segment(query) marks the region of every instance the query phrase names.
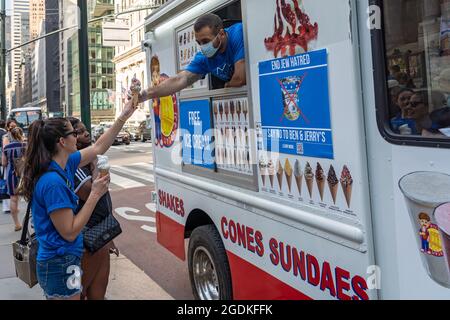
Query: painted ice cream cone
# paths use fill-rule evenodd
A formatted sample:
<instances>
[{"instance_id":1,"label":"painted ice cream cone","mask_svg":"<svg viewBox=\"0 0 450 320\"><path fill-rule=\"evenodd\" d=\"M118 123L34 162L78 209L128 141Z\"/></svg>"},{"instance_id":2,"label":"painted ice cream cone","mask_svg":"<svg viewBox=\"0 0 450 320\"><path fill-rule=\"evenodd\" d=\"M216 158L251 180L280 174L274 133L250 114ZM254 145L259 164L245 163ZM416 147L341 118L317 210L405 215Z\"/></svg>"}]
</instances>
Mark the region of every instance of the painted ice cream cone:
<instances>
[{"instance_id":1,"label":"painted ice cream cone","mask_svg":"<svg viewBox=\"0 0 450 320\"><path fill-rule=\"evenodd\" d=\"M300 166L300 162L297 160L296 159L294 166L294 175L296 182L299 194L301 195L302 187L303 173Z\"/></svg>"},{"instance_id":2,"label":"painted ice cream cone","mask_svg":"<svg viewBox=\"0 0 450 320\"><path fill-rule=\"evenodd\" d=\"M263 185L264 187L265 185L265 179L267 175L267 164L265 160L266 159L261 158L259 162L260 172L261 177ZM242 158L241 159L242 161ZM243 161L242 162L243 164Z\"/></svg>"},{"instance_id":3,"label":"painted ice cream cone","mask_svg":"<svg viewBox=\"0 0 450 320\"><path fill-rule=\"evenodd\" d=\"M340 180L341 184L345 197L347 205L350 208L352 192L353 179L347 166L344 165L343 171L342 171Z\"/></svg>"},{"instance_id":4,"label":"painted ice cream cone","mask_svg":"<svg viewBox=\"0 0 450 320\"><path fill-rule=\"evenodd\" d=\"M316 172L315 176L321 200L323 201L324 188L325 182L325 178L324 171L320 164L321 163L317 163Z\"/></svg>"},{"instance_id":5,"label":"painted ice cream cone","mask_svg":"<svg viewBox=\"0 0 450 320\"><path fill-rule=\"evenodd\" d=\"M339 181L337 177L334 169L332 165L331 165L329 170L327 180L330 191L333 201L334 204L336 204L336 200L337 192L339 184Z\"/></svg>"},{"instance_id":6,"label":"painted ice cream cone","mask_svg":"<svg viewBox=\"0 0 450 320\"><path fill-rule=\"evenodd\" d=\"M273 189L273 185L275 173L275 168L273 164L272 160L269 160L267 167L268 174L271 186L272 190Z\"/></svg>"},{"instance_id":7,"label":"painted ice cream cone","mask_svg":"<svg viewBox=\"0 0 450 320\"><path fill-rule=\"evenodd\" d=\"M98 158L97 167L99 171L99 176L102 177L106 176L109 172L110 168L110 166L108 162L108 157L103 155L98 155L97 158Z\"/></svg>"},{"instance_id":8,"label":"painted ice cream cone","mask_svg":"<svg viewBox=\"0 0 450 320\"><path fill-rule=\"evenodd\" d=\"M276 173L279 186L280 190L282 190L283 180L283 175L284 171L281 163L279 159L277 165L277 169Z\"/></svg>"},{"instance_id":9,"label":"painted ice cream cone","mask_svg":"<svg viewBox=\"0 0 450 320\"><path fill-rule=\"evenodd\" d=\"M289 192L290 194L291 192L292 178L293 174L293 170L290 163L288 159L287 160L286 158L285 163L284 171L288 186Z\"/></svg>"},{"instance_id":10,"label":"painted ice cream cone","mask_svg":"<svg viewBox=\"0 0 450 320\"><path fill-rule=\"evenodd\" d=\"M312 197L313 186L314 180L314 174L312 168L309 163L308 161L307 163L304 172L305 181L307 186L310 197L311 199Z\"/></svg>"}]
</instances>

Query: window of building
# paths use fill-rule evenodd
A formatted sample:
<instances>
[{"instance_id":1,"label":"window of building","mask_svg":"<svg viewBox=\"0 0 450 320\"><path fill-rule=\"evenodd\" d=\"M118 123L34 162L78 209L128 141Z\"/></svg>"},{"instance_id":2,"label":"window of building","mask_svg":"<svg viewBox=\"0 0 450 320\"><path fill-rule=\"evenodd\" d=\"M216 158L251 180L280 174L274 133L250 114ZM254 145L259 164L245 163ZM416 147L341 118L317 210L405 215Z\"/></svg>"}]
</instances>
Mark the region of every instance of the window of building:
<instances>
[{"instance_id":1,"label":"window of building","mask_svg":"<svg viewBox=\"0 0 450 320\"><path fill-rule=\"evenodd\" d=\"M384 26L384 30L373 30L375 74L375 84L385 83L385 86L376 85L379 129L386 139L394 143L433 146L437 144L450 146L450 0L400 0L396 1L372 1L382 7Z\"/></svg>"}]
</instances>

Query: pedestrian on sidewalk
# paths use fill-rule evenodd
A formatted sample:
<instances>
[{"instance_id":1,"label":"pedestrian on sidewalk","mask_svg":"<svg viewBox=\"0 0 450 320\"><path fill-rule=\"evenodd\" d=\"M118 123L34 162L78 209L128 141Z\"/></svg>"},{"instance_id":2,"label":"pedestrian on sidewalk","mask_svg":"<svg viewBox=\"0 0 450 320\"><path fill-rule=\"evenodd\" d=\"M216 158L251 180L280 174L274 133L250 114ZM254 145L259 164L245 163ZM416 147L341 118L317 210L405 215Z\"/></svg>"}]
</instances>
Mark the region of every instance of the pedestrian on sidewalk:
<instances>
[{"instance_id":1,"label":"pedestrian on sidewalk","mask_svg":"<svg viewBox=\"0 0 450 320\"><path fill-rule=\"evenodd\" d=\"M23 180L19 189L27 201L32 203L31 207L36 234L39 244L37 255L37 277L47 299L63 300L79 300L82 291L81 280L81 257L83 253L83 237L81 231L89 220L93 211L99 200L108 190L110 178L109 174L97 179L93 182L90 194L80 211L78 208L78 197L74 191L74 183L75 173L78 167L82 167L94 161L98 155L103 154L108 150L125 123L136 109L131 101L126 104L122 113L110 129L105 132L94 145L77 152L77 133L66 118L55 118L34 121L30 127L25 169L23 175Z\"/></svg>"},{"instance_id":2,"label":"pedestrian on sidewalk","mask_svg":"<svg viewBox=\"0 0 450 320\"><path fill-rule=\"evenodd\" d=\"M104 300L108 284L110 271L110 249L119 253L113 242L111 242L94 253L89 252L85 249L81 261L82 273L82 285L83 289L81 297L82 300ZM95 161L86 166L78 168L75 177L75 191L80 200L80 208L84 205L91 191L92 186L92 182L98 176L98 172ZM101 221L105 217L112 213L112 202L109 190L99 200L87 224L90 227L96 225L97 221ZM78 134L77 139L77 146L78 150L83 150L91 145L91 138L89 132L81 121L77 118L69 117L68 119Z\"/></svg>"},{"instance_id":3,"label":"pedestrian on sidewalk","mask_svg":"<svg viewBox=\"0 0 450 320\"><path fill-rule=\"evenodd\" d=\"M0 120L0 149L3 155L3 136L8 133L7 132L5 128L6 127L6 123L4 120ZM0 172L1 178L4 178L4 174L3 176L5 170L4 169L2 165ZM9 199L2 199L4 200L0 200L1 203L2 201L2 207L5 202L8 203L9 201ZM8 213L9 212L5 212L3 209L4 213Z\"/></svg>"},{"instance_id":4,"label":"pedestrian on sidewalk","mask_svg":"<svg viewBox=\"0 0 450 320\"><path fill-rule=\"evenodd\" d=\"M6 123L6 133L2 135L2 147L6 145L10 142L11 138L11 130L17 127L17 121L13 119L9 119ZM5 213L10 213L10 199L6 199L2 201L2 206L4 214ZM7 168L3 167L3 177L6 181L7 180L6 169ZM3 155L3 151L2 149L2 153Z\"/></svg>"},{"instance_id":5,"label":"pedestrian on sidewalk","mask_svg":"<svg viewBox=\"0 0 450 320\"><path fill-rule=\"evenodd\" d=\"M21 161L25 153L26 145L24 142L23 132L20 127L15 127L10 132L9 143L3 146L2 161L2 166L6 168L5 173L7 192L10 197L10 209L13 220L15 224L15 231L21 231L22 226L19 220L19 196L17 190L20 180L21 170L20 166L24 167Z\"/></svg>"}]
</instances>

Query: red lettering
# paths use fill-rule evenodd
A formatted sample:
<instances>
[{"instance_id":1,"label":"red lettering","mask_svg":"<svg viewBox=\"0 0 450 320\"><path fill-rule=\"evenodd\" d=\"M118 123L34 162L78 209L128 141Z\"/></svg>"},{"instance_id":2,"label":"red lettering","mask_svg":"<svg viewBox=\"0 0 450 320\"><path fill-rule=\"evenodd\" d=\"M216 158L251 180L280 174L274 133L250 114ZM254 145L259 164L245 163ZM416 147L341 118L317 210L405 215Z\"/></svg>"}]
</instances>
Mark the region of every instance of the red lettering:
<instances>
[{"instance_id":1,"label":"red lettering","mask_svg":"<svg viewBox=\"0 0 450 320\"><path fill-rule=\"evenodd\" d=\"M176 198L175 201L175 212L179 215L181 215L180 209L180 205L179 198Z\"/></svg>"},{"instance_id":2,"label":"red lettering","mask_svg":"<svg viewBox=\"0 0 450 320\"><path fill-rule=\"evenodd\" d=\"M365 279L359 276L354 276L352 280L352 285L353 291L357 295L353 297L353 300L369 300L369 296L367 295L366 291L368 288L367 284L365 280Z\"/></svg>"},{"instance_id":3,"label":"red lettering","mask_svg":"<svg viewBox=\"0 0 450 320\"><path fill-rule=\"evenodd\" d=\"M228 231L226 230L226 226L228 225L226 217L223 217L221 220L221 225L222 233L225 239L228 239Z\"/></svg>"},{"instance_id":4,"label":"red lettering","mask_svg":"<svg viewBox=\"0 0 450 320\"><path fill-rule=\"evenodd\" d=\"M261 257L263 257L264 253L264 246L262 241L263 239L262 233L260 231L256 231L255 236L255 238L257 246L256 250L257 254Z\"/></svg>"},{"instance_id":5,"label":"red lettering","mask_svg":"<svg viewBox=\"0 0 450 320\"><path fill-rule=\"evenodd\" d=\"M308 253L307 257L307 267L308 281L311 285L315 286L319 285L320 281L320 269L319 264L316 258Z\"/></svg>"},{"instance_id":6,"label":"red lettering","mask_svg":"<svg viewBox=\"0 0 450 320\"><path fill-rule=\"evenodd\" d=\"M183 217L185 216L184 203L182 199L180 199L180 212L182 217Z\"/></svg>"},{"instance_id":7,"label":"red lettering","mask_svg":"<svg viewBox=\"0 0 450 320\"><path fill-rule=\"evenodd\" d=\"M275 266L279 264L279 263L278 244L276 239L272 238L271 238L269 242L269 246L272 253L271 253L270 257L271 261Z\"/></svg>"},{"instance_id":8,"label":"red lettering","mask_svg":"<svg viewBox=\"0 0 450 320\"><path fill-rule=\"evenodd\" d=\"M254 243L254 239L253 235L254 231L252 228L248 227L246 227L246 234L247 238L248 250L252 252L253 253L255 252L255 248L253 244Z\"/></svg>"},{"instance_id":9,"label":"red lettering","mask_svg":"<svg viewBox=\"0 0 450 320\"><path fill-rule=\"evenodd\" d=\"M229 226L230 240L234 243L236 243L237 238L237 234L235 222L232 220L229 221Z\"/></svg>"},{"instance_id":10,"label":"red lettering","mask_svg":"<svg viewBox=\"0 0 450 320\"><path fill-rule=\"evenodd\" d=\"M287 272L289 272L290 271L292 266L291 259L291 249L290 245L287 245L286 250L284 248L284 243L282 242L279 243L280 251L280 257L282 268ZM286 258L285 260L285 256L286 254Z\"/></svg>"},{"instance_id":11,"label":"red lettering","mask_svg":"<svg viewBox=\"0 0 450 320\"><path fill-rule=\"evenodd\" d=\"M163 202L162 201L163 199L162 192L160 189L158 192L159 203L161 206Z\"/></svg>"},{"instance_id":12,"label":"red lettering","mask_svg":"<svg viewBox=\"0 0 450 320\"><path fill-rule=\"evenodd\" d=\"M340 300L351 300L351 297L346 294L345 294L343 290L348 291L350 288L350 284L346 281L343 280L349 280L351 274L347 271L338 267L337 266L335 270L336 278L337 298Z\"/></svg>"},{"instance_id":13,"label":"red lettering","mask_svg":"<svg viewBox=\"0 0 450 320\"><path fill-rule=\"evenodd\" d=\"M331 271L330 265L328 262L324 262L322 266L322 274L320 288L323 292L327 288L330 292L331 296L335 297L336 296L336 292Z\"/></svg>"},{"instance_id":14,"label":"red lettering","mask_svg":"<svg viewBox=\"0 0 450 320\"><path fill-rule=\"evenodd\" d=\"M296 248L292 248L293 262L293 272L296 277L299 273L303 281L306 279L306 269L305 254L302 250L300 253L300 257Z\"/></svg>"},{"instance_id":15,"label":"red lettering","mask_svg":"<svg viewBox=\"0 0 450 320\"><path fill-rule=\"evenodd\" d=\"M175 212L175 197L172 195L170 195L170 210L174 212Z\"/></svg>"},{"instance_id":16,"label":"red lettering","mask_svg":"<svg viewBox=\"0 0 450 320\"><path fill-rule=\"evenodd\" d=\"M237 226L237 232L238 244L243 247L246 248L246 241L245 230L245 226L238 223Z\"/></svg>"}]
</instances>

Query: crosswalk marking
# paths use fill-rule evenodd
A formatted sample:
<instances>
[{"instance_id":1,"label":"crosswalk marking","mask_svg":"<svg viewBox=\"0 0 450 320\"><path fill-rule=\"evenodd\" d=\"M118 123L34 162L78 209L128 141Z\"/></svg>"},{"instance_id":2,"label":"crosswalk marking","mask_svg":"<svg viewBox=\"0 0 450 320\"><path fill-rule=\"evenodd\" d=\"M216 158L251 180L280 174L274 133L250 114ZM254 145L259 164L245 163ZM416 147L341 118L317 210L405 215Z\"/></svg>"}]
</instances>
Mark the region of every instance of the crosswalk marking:
<instances>
[{"instance_id":1,"label":"crosswalk marking","mask_svg":"<svg viewBox=\"0 0 450 320\"><path fill-rule=\"evenodd\" d=\"M111 183L115 185L125 189L130 188L144 187L145 185L137 181L120 176L112 172L110 172L111 179Z\"/></svg>"},{"instance_id":2,"label":"crosswalk marking","mask_svg":"<svg viewBox=\"0 0 450 320\"><path fill-rule=\"evenodd\" d=\"M154 176L151 174L146 173L141 171L135 170L130 168L130 166L112 166L112 170L113 168L116 172L117 173L123 173L134 176L138 177L138 178L152 182L154 182Z\"/></svg>"}]
</instances>

